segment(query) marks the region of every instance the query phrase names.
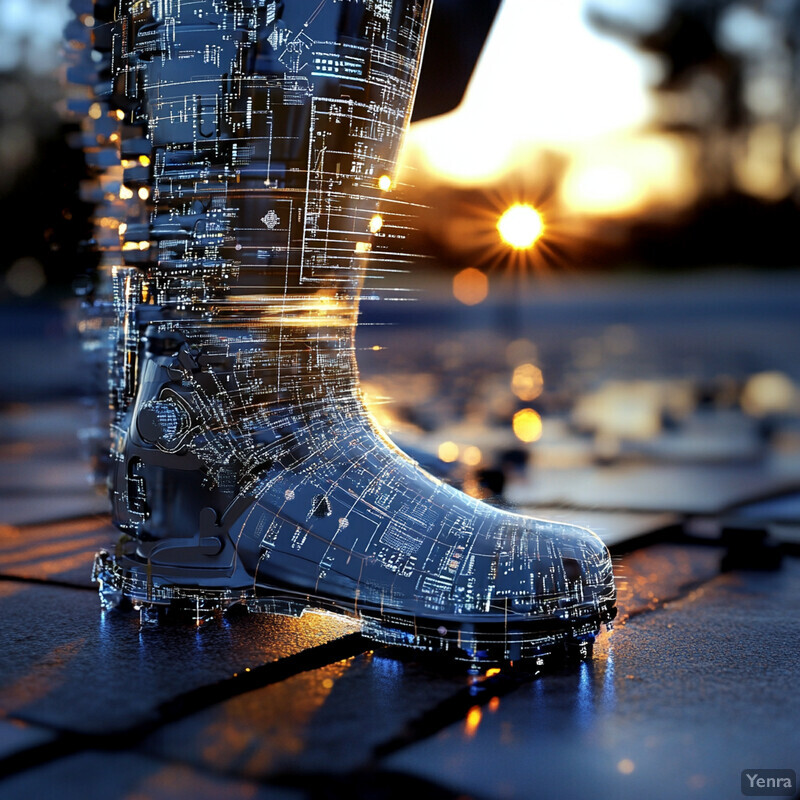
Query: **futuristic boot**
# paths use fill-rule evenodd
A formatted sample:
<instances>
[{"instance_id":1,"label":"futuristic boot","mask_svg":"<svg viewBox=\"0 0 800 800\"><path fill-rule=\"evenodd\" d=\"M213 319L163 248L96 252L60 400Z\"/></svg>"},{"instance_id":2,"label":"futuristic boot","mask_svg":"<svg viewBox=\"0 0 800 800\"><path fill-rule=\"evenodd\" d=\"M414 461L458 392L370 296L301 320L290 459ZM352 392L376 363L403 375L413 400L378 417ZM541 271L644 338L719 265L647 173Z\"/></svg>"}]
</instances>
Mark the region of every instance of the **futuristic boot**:
<instances>
[{"instance_id":1,"label":"futuristic boot","mask_svg":"<svg viewBox=\"0 0 800 800\"><path fill-rule=\"evenodd\" d=\"M112 9L97 3L98 41L107 43L109 74L107 100L118 112L125 179L120 192L147 200L126 222L114 293L118 317L112 366L114 406L110 483L115 523L126 533L114 555L99 553L94 571L106 606L128 599L150 616L160 607L193 608L198 620L237 604L253 611L298 615L314 608L356 617L366 635L380 642L448 653L474 664L533 658L573 645L585 654L600 625L614 616L615 593L609 554L597 536L581 528L509 514L470 498L422 471L378 430L362 403L353 344L363 276L379 272L378 244L390 260L384 229L403 212L391 199L395 159L412 104L428 13L428 0L119 0Z\"/></svg>"}]
</instances>

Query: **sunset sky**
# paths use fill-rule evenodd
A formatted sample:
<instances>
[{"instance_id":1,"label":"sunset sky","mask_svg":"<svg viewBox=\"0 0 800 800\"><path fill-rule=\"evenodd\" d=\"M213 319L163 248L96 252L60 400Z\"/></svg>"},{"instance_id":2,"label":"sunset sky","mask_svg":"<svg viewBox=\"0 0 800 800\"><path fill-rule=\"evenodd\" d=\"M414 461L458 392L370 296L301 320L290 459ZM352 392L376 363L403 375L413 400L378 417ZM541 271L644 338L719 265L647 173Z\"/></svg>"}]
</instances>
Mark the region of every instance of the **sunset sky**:
<instances>
[{"instance_id":1,"label":"sunset sky","mask_svg":"<svg viewBox=\"0 0 800 800\"><path fill-rule=\"evenodd\" d=\"M407 144L408 163L441 180L462 184L485 184L497 180L504 172L517 168L538 149L545 148L565 154L571 162L562 187L562 201L576 211L601 214L629 213L651 203L680 204L691 194L690 155L684 145L666 136L642 130L652 115L652 99L646 86L660 67L656 61L640 55L614 39L595 33L586 22L582 0L504 0L461 107L451 113L413 125ZM659 4L650 2L651 13Z\"/></svg>"}]
</instances>

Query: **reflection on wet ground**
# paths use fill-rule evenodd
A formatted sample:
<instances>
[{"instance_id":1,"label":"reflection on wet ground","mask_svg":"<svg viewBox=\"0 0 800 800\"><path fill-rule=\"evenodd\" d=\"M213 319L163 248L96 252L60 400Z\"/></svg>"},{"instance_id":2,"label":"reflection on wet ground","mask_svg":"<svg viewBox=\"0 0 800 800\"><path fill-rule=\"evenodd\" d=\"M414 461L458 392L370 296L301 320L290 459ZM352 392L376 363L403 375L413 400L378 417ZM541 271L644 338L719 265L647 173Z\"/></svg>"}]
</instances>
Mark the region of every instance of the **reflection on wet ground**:
<instances>
[{"instance_id":1,"label":"reflection on wet ground","mask_svg":"<svg viewBox=\"0 0 800 800\"><path fill-rule=\"evenodd\" d=\"M142 630L134 616L101 612L87 577L94 551L114 540L102 496L87 481L74 431L92 426L91 412L73 395L68 370L58 369L59 385L47 402L28 402L41 388L41 370L20 374L0 415L0 609L3 625L0 671L0 791L3 797L59 796L74 797L475 797L721 798L739 796L740 771L754 766L799 769L798 701L792 689L799 673L800 515L800 338L796 334L800 282L785 277L716 291L709 277L697 284L593 288L561 294L551 289L520 304L498 295L467 311L443 291L424 302L368 305L364 322L397 322L360 329L360 363L375 412L428 467L493 502L515 503L534 515L569 520L597 530L613 551L621 610L613 631L601 635L590 663L552 666L534 676L505 671L480 677L448 672L436 664L370 645L348 623L324 616L219 619L199 630L176 626ZM515 427L514 416L526 408L537 413L542 429ZM13 339L7 316L0 329L4 344Z\"/></svg>"}]
</instances>

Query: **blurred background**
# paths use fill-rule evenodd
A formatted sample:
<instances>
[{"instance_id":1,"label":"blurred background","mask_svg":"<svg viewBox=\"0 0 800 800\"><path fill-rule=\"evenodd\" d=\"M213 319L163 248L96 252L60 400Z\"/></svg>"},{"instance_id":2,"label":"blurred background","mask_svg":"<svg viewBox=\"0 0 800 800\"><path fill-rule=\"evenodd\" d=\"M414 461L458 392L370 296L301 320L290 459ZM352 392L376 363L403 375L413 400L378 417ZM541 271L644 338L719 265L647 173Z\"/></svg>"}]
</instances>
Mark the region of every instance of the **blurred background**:
<instances>
[{"instance_id":1,"label":"blurred background","mask_svg":"<svg viewBox=\"0 0 800 800\"><path fill-rule=\"evenodd\" d=\"M372 249L398 271L371 275L364 288L356 345L365 396L376 419L426 468L475 496L537 516L582 524L597 532L613 552L620 612L614 633L599 637L592 660L519 687L509 674L478 684L409 663L386 651L329 650L325 623L258 615L198 631L172 627L143 632L134 617L99 614L89 579L94 553L115 541L106 494L90 480L87 456L108 437L102 410L102 326L88 327L80 309L98 253L92 238L118 248L116 221L104 213L95 234L90 200L119 201L83 162L81 119L96 114L92 157L100 164L116 125L74 80L91 80L91 0L19 0L0 0L0 602L6 632L0 657L0 773L20 772L3 796L51 796L54 786L77 797L257 796L432 797L670 797L739 797L741 769L797 767L797 613L800 599L800 352L800 0L436 0L415 112L400 171L394 178ZM229 787L222 780L257 777L278 784ZM315 771L345 776L310 789Z\"/></svg>"},{"instance_id":2,"label":"blurred background","mask_svg":"<svg viewBox=\"0 0 800 800\"><path fill-rule=\"evenodd\" d=\"M680 470L710 464L746 467L749 496L792 484L800 474L800 289L795 241L800 221L800 0L436 0L415 116L393 193L407 204L377 232L377 248L409 255L409 263L391 287L369 281L359 328L359 359L368 399L379 421L425 464L480 496L533 504L607 505L607 487L590 491L575 477L620 464L656 464ZM69 10L66 0L0 0L0 217L5 230L0 267L0 339L7 370L0 397L8 405L86 395L75 327L75 286L94 264L88 171L79 148L80 114L70 115L64 40L79 48L92 15ZM663 481L621 492L617 507L678 508L687 502L665 497ZM719 477L715 484L726 500L740 498L741 485Z\"/></svg>"}]
</instances>

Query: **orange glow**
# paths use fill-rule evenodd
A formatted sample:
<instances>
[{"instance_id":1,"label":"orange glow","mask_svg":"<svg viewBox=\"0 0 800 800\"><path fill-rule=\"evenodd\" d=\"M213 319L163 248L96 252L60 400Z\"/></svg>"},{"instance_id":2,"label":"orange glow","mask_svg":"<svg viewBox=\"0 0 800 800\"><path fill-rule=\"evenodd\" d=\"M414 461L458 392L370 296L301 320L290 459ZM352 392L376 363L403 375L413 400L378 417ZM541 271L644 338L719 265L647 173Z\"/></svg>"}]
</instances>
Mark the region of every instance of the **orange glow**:
<instances>
[{"instance_id":1,"label":"orange glow","mask_svg":"<svg viewBox=\"0 0 800 800\"><path fill-rule=\"evenodd\" d=\"M542 372L538 367L530 363L525 363L516 367L513 373L511 384L511 388L514 394L520 399L526 402L532 401L541 395L544 386Z\"/></svg>"},{"instance_id":2,"label":"orange glow","mask_svg":"<svg viewBox=\"0 0 800 800\"><path fill-rule=\"evenodd\" d=\"M383 175L379 178L378 185L381 190L385 192L390 190L392 185L392 178L388 175Z\"/></svg>"},{"instance_id":3,"label":"orange glow","mask_svg":"<svg viewBox=\"0 0 800 800\"><path fill-rule=\"evenodd\" d=\"M131 199L134 195L133 191L124 185L120 185L119 197L124 200Z\"/></svg>"},{"instance_id":4,"label":"orange glow","mask_svg":"<svg viewBox=\"0 0 800 800\"><path fill-rule=\"evenodd\" d=\"M526 443L531 443L536 441L541 438L543 427L541 416L533 409L527 408L519 411L514 415L512 423L513 430L518 439Z\"/></svg>"},{"instance_id":5,"label":"orange glow","mask_svg":"<svg viewBox=\"0 0 800 800\"><path fill-rule=\"evenodd\" d=\"M619 761L617 765L617 768L620 773L627 775L632 774L636 766L632 760L626 758Z\"/></svg>"},{"instance_id":6,"label":"orange glow","mask_svg":"<svg viewBox=\"0 0 800 800\"><path fill-rule=\"evenodd\" d=\"M496 696L491 698L489 702L489 709L492 713L496 712L499 707L500 703L500 698Z\"/></svg>"},{"instance_id":7,"label":"orange glow","mask_svg":"<svg viewBox=\"0 0 800 800\"><path fill-rule=\"evenodd\" d=\"M501 671L500 668L491 668L486 671L486 677L492 677L496 675L500 674Z\"/></svg>"},{"instance_id":8,"label":"orange glow","mask_svg":"<svg viewBox=\"0 0 800 800\"><path fill-rule=\"evenodd\" d=\"M530 205L517 203L513 205L503 213L497 224L497 228L503 240L515 250L525 250L531 248L541 236L544 230L544 226L542 218L538 211Z\"/></svg>"},{"instance_id":9,"label":"orange glow","mask_svg":"<svg viewBox=\"0 0 800 800\"><path fill-rule=\"evenodd\" d=\"M456 274L453 279L453 293L456 299L466 305L476 305L485 300L488 295L488 281L487 277L484 273L477 269L469 267Z\"/></svg>"},{"instance_id":10,"label":"orange glow","mask_svg":"<svg viewBox=\"0 0 800 800\"><path fill-rule=\"evenodd\" d=\"M465 722L465 733L467 737L471 738L476 734L482 718L482 712L480 706L473 706L468 713Z\"/></svg>"},{"instance_id":11,"label":"orange glow","mask_svg":"<svg viewBox=\"0 0 800 800\"><path fill-rule=\"evenodd\" d=\"M355 252L360 253L365 253L371 251L371 244L367 242L357 242L355 248Z\"/></svg>"},{"instance_id":12,"label":"orange glow","mask_svg":"<svg viewBox=\"0 0 800 800\"><path fill-rule=\"evenodd\" d=\"M379 232L383 225L383 221L382 217L378 213L371 218L369 225L370 232L374 234Z\"/></svg>"},{"instance_id":13,"label":"orange glow","mask_svg":"<svg viewBox=\"0 0 800 800\"><path fill-rule=\"evenodd\" d=\"M438 456L443 462L451 463L457 460L459 455L459 449L458 445L451 441L441 443L438 449Z\"/></svg>"},{"instance_id":14,"label":"orange glow","mask_svg":"<svg viewBox=\"0 0 800 800\"><path fill-rule=\"evenodd\" d=\"M149 192L148 188L144 187L140 187L142 188L139 188L138 193L139 198L143 200L147 200L149 196Z\"/></svg>"},{"instance_id":15,"label":"orange glow","mask_svg":"<svg viewBox=\"0 0 800 800\"><path fill-rule=\"evenodd\" d=\"M89 117L96 120L100 118L102 114L102 110L100 104L95 102L90 105L89 112Z\"/></svg>"},{"instance_id":16,"label":"orange glow","mask_svg":"<svg viewBox=\"0 0 800 800\"><path fill-rule=\"evenodd\" d=\"M123 110L119 109L116 112L116 118L121 121L125 118L125 113Z\"/></svg>"}]
</instances>

